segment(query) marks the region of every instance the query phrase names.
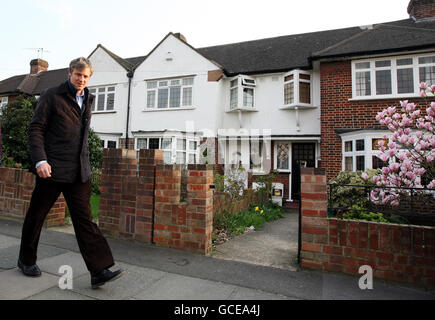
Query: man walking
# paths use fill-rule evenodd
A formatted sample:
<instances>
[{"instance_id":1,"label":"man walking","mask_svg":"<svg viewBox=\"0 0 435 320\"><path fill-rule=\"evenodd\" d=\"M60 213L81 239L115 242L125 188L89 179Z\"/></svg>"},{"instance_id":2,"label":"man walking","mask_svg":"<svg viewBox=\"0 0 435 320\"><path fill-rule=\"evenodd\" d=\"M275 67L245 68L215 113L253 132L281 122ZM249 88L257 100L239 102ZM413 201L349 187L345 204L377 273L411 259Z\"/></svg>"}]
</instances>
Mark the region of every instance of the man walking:
<instances>
[{"instance_id":1,"label":"man walking","mask_svg":"<svg viewBox=\"0 0 435 320\"><path fill-rule=\"evenodd\" d=\"M77 240L82 256L91 275L91 288L96 288L109 281L115 280L123 274L122 269L113 272L108 269L114 265L114 260L109 246L96 224L92 221L90 206L90 168L88 142L88 136L91 113L91 108L94 98L89 92L87 84L93 72L92 65L88 59L82 57L71 61L69 69L69 80L57 87L50 88L43 92L39 100L29 127L28 137L32 163L31 169L36 175L36 182L27 214L23 225L18 267L26 276L41 276L41 271L36 264L37 256L37 249L41 231L45 218L62 191L70 212Z\"/></svg>"}]
</instances>

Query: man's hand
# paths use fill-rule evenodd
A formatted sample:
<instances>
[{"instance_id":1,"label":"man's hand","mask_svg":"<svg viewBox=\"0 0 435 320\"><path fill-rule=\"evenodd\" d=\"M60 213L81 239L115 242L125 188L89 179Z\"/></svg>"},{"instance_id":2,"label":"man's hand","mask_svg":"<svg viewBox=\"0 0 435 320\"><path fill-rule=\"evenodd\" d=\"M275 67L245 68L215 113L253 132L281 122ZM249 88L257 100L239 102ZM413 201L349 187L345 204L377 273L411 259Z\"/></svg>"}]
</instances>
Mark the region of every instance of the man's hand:
<instances>
[{"instance_id":1,"label":"man's hand","mask_svg":"<svg viewBox=\"0 0 435 320\"><path fill-rule=\"evenodd\" d=\"M46 162L45 162L41 164L36 168L37 173L40 178L50 178L51 176L51 166Z\"/></svg>"}]
</instances>

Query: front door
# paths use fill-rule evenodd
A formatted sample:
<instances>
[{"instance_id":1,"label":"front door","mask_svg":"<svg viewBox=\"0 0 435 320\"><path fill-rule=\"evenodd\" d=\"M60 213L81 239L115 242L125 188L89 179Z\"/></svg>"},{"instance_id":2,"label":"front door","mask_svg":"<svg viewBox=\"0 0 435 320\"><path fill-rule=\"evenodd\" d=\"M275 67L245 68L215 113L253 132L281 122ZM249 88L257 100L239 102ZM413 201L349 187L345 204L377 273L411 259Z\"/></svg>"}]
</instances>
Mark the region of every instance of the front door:
<instances>
[{"instance_id":1,"label":"front door","mask_svg":"<svg viewBox=\"0 0 435 320\"><path fill-rule=\"evenodd\" d=\"M299 199L300 187L300 167L315 167L315 143L292 143L292 189L291 187L292 193L292 199Z\"/></svg>"}]
</instances>

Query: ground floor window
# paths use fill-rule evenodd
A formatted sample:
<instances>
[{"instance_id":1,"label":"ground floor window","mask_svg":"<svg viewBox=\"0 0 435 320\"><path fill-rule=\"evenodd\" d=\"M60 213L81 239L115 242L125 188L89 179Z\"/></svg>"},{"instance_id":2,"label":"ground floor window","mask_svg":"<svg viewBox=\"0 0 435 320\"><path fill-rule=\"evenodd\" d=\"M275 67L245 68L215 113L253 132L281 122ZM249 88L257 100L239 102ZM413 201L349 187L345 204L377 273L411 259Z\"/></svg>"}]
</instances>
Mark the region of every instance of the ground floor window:
<instances>
[{"instance_id":1,"label":"ground floor window","mask_svg":"<svg viewBox=\"0 0 435 320\"><path fill-rule=\"evenodd\" d=\"M193 164L198 163L199 143L197 139L193 138L177 137L178 136L162 137L151 136L149 137L136 137L136 150L145 149L158 149L164 151L164 160L163 158L165 164L170 164L174 163L179 164Z\"/></svg>"},{"instance_id":2,"label":"ground floor window","mask_svg":"<svg viewBox=\"0 0 435 320\"><path fill-rule=\"evenodd\" d=\"M357 132L341 134L342 142L342 170L351 172L360 171L364 171L368 169L373 169L382 168L385 164L378 156L380 152L379 147L379 141L383 141L386 146L389 140L382 137L388 132L380 131L359 131Z\"/></svg>"}]
</instances>

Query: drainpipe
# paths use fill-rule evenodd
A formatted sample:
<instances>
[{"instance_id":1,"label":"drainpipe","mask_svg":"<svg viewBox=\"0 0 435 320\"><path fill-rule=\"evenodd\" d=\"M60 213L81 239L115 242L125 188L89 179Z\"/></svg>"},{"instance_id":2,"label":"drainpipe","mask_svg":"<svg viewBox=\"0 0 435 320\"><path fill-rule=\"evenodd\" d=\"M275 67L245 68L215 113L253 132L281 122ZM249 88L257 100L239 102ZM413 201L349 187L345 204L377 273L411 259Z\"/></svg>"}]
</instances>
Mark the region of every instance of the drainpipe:
<instances>
[{"instance_id":1,"label":"drainpipe","mask_svg":"<svg viewBox=\"0 0 435 320\"><path fill-rule=\"evenodd\" d=\"M126 130L126 132L125 137L126 135L125 142L125 148L128 149L128 143L129 135L128 137L129 128L129 124L130 106L130 102L131 88L131 84L134 73L134 72L135 71L131 70L127 73L127 77L129 78L128 88L128 92L127 111Z\"/></svg>"}]
</instances>

